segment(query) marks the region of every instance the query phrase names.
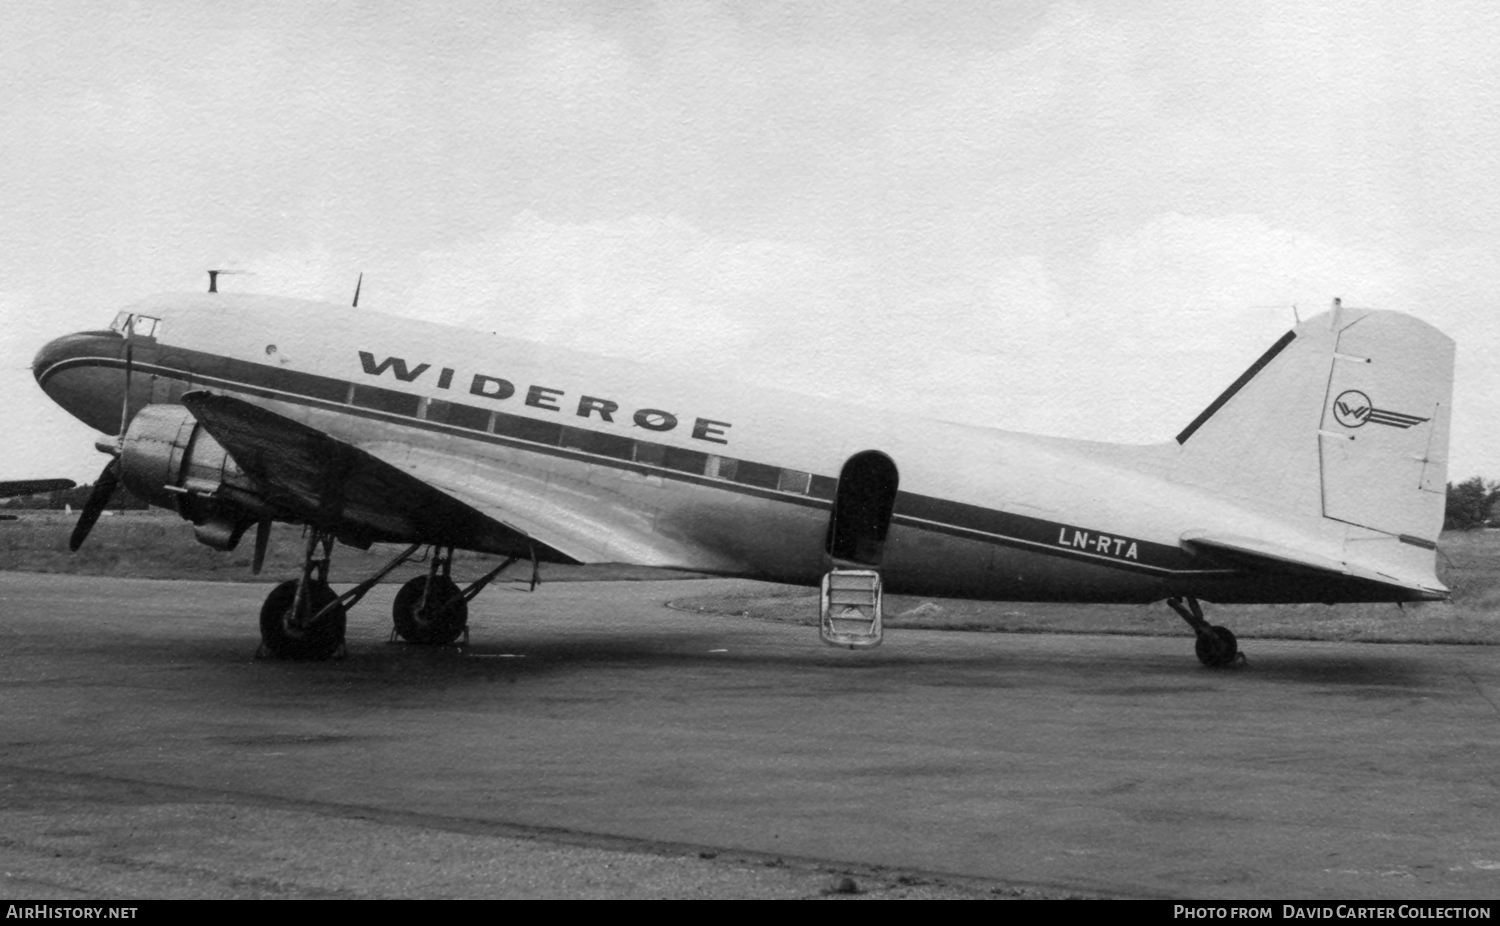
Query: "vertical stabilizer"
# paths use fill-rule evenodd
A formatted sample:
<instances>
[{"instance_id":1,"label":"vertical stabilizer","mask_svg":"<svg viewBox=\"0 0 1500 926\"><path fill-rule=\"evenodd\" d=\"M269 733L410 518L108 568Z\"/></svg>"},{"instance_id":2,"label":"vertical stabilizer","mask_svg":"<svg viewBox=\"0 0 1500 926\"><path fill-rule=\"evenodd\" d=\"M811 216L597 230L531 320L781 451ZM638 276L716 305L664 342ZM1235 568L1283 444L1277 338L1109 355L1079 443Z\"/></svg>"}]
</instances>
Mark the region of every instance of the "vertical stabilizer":
<instances>
[{"instance_id":1,"label":"vertical stabilizer","mask_svg":"<svg viewBox=\"0 0 1500 926\"><path fill-rule=\"evenodd\" d=\"M1326 519L1348 525L1347 540L1376 532L1430 550L1442 526L1454 353L1454 343L1431 325L1399 312L1348 309L1336 303L1333 310L1305 321L1278 342L1177 438L1181 448L1172 478L1238 501L1259 512Z\"/></svg>"},{"instance_id":2,"label":"vertical stabilizer","mask_svg":"<svg viewBox=\"0 0 1500 926\"><path fill-rule=\"evenodd\" d=\"M1321 490L1317 435L1337 333L1331 330L1329 312L1305 321L1279 339L1187 427L1176 437L1180 448L1173 479L1203 488L1216 496L1281 513L1314 516L1321 512Z\"/></svg>"}]
</instances>

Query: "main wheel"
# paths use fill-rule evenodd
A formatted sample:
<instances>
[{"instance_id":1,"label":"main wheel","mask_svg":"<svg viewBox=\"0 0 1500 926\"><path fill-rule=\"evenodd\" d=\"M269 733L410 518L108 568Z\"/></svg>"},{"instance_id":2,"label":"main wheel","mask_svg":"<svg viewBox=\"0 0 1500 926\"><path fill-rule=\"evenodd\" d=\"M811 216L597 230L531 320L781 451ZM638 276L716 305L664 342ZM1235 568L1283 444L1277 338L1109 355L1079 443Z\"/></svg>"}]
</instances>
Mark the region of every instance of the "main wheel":
<instances>
[{"instance_id":1,"label":"main wheel","mask_svg":"<svg viewBox=\"0 0 1500 926\"><path fill-rule=\"evenodd\" d=\"M405 583L397 593L393 608L393 615L396 631L406 641L419 644L441 645L453 642L461 635L467 624L467 602L462 600L459 588L451 579L443 576L417 576ZM430 577L434 585L426 595L426 604L422 607L422 599Z\"/></svg>"},{"instance_id":2,"label":"main wheel","mask_svg":"<svg viewBox=\"0 0 1500 926\"><path fill-rule=\"evenodd\" d=\"M1202 664L1209 667L1222 667L1231 664L1238 654L1237 641L1233 633L1226 628L1218 626L1209 626L1207 634L1197 636L1195 647L1196 654Z\"/></svg>"},{"instance_id":3,"label":"main wheel","mask_svg":"<svg viewBox=\"0 0 1500 926\"><path fill-rule=\"evenodd\" d=\"M316 623L296 625L292 620L298 581L292 580L277 585L268 596L262 608L260 623L263 643L269 652L279 658L294 659L325 659L332 655L344 641L347 619L344 607L337 608ZM310 582L301 608L303 619L316 614L337 597L327 585L319 582Z\"/></svg>"}]
</instances>

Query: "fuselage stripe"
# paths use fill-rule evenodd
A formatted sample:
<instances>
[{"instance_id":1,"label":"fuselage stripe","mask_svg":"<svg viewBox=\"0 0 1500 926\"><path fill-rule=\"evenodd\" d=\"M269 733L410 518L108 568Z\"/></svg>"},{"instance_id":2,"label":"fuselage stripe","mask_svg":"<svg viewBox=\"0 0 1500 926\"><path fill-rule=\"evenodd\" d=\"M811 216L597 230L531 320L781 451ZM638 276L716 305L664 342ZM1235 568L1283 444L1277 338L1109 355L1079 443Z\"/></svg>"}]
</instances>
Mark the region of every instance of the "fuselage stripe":
<instances>
[{"instance_id":1,"label":"fuselage stripe","mask_svg":"<svg viewBox=\"0 0 1500 926\"><path fill-rule=\"evenodd\" d=\"M429 398L426 412L436 405L453 406L440 412L447 422L419 416L423 411L421 396L314 375L270 368L230 358L214 357L213 365L226 372L279 374L280 385L301 387L291 391L266 384L136 360L132 370L187 382L196 387L220 389L455 436L466 439L730 491L760 498L827 510L831 508L837 482L835 478L625 437ZM1221 571L1193 569L1193 557L1176 546L1137 540L1139 560L1124 559L1058 541L1069 531L1092 538L1107 538L1099 532L1084 531L1043 519L907 492L898 492L892 520L908 527L1141 573L1157 575L1215 573ZM85 355L58 361L38 376L41 383L65 369L85 366L124 369L123 358ZM466 419L473 427L449 422L464 416L453 409L481 412ZM173 348L173 356L211 357L205 354Z\"/></svg>"}]
</instances>

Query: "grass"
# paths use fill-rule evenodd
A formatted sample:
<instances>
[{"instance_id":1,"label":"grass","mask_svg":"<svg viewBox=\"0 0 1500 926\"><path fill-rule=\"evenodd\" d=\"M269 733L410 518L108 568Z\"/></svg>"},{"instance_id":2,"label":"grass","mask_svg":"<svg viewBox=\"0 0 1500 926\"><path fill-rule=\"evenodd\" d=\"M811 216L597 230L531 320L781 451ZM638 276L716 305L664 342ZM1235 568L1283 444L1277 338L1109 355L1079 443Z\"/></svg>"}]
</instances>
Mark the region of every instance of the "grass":
<instances>
[{"instance_id":1,"label":"grass","mask_svg":"<svg viewBox=\"0 0 1500 926\"><path fill-rule=\"evenodd\" d=\"M296 575L304 543L301 528L275 525L264 571L258 579L249 572L254 537L248 534L234 553L220 553L196 542L190 526L167 511L119 512L100 520L83 548L75 555L66 549L77 514L26 511L18 521L0 521L0 570L166 579L276 582ZM1313 605L1206 605L1210 621L1231 627L1238 637L1347 641L1500 644L1500 530L1446 533L1439 546L1439 575L1453 591L1452 601L1398 607L1393 604ZM999 603L889 596L884 604L887 627L1050 633L1184 634L1187 628L1164 604L1122 605ZM707 613L810 625L817 622L817 592L803 587L757 584L730 595L695 595L687 585L674 606ZM574 567L542 564L543 581L636 580L701 577L694 574L618 565ZM332 579L352 583L373 573L398 551L384 544L365 552L340 545L333 559ZM459 552L452 572L456 581L472 581L499 563L495 557ZM402 582L426 567L407 563L385 581ZM529 565L518 562L507 576L529 579Z\"/></svg>"},{"instance_id":2,"label":"grass","mask_svg":"<svg viewBox=\"0 0 1500 926\"><path fill-rule=\"evenodd\" d=\"M79 515L52 511L22 512L18 520L0 521L0 570L159 579L278 582L297 575L306 542L301 527L275 523L261 576L251 575L254 538L252 529L232 553L219 552L197 542L191 526L169 511L118 511L100 519L78 553L68 551L68 540ZM592 581L702 578L695 574L623 565L570 566L542 563L539 570L543 581ZM380 569L402 549L395 545L376 545L366 552L340 544L335 549L330 572L333 582L358 582ZM475 580L503 561L498 557L458 551L451 575L461 583ZM407 563L390 574L385 582L401 582L426 570L426 565ZM519 562L503 575L508 579L530 579L530 563Z\"/></svg>"}]
</instances>

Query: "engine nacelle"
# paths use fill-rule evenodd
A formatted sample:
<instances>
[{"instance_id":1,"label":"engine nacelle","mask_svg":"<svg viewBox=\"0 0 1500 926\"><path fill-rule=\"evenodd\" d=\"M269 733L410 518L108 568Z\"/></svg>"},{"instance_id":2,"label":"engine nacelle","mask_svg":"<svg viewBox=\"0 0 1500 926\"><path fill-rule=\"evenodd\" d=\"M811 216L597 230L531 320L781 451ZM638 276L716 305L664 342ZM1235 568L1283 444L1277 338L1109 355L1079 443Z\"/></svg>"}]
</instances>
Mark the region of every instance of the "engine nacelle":
<instances>
[{"instance_id":1,"label":"engine nacelle","mask_svg":"<svg viewBox=\"0 0 1500 926\"><path fill-rule=\"evenodd\" d=\"M186 407L154 403L138 411L127 430L121 448L121 479L130 491L154 505L176 510L182 517L194 523L199 541L220 550L232 550L247 527L258 520L272 516L253 484L229 453L206 431Z\"/></svg>"}]
</instances>

